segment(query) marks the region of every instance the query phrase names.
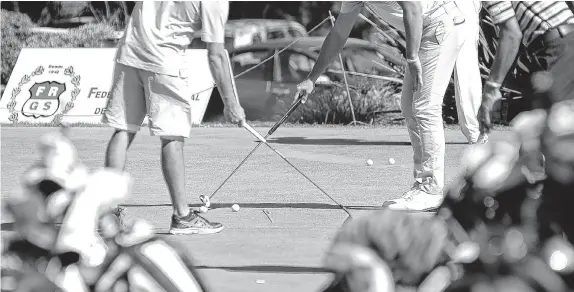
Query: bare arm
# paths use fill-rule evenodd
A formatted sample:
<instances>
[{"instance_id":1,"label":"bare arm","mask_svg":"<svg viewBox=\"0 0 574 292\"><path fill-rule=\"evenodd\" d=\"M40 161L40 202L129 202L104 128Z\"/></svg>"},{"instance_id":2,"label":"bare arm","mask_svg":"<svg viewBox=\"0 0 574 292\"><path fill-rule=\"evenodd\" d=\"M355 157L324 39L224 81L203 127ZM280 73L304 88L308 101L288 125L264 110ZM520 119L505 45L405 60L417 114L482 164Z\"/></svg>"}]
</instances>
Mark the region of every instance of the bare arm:
<instances>
[{"instance_id":1,"label":"bare arm","mask_svg":"<svg viewBox=\"0 0 574 292\"><path fill-rule=\"evenodd\" d=\"M490 70L489 81L501 85L514 62L518 52L522 35L517 19L513 17L502 23L498 24L500 31L500 39L494 60ZM488 83L485 89L488 89L489 85Z\"/></svg>"},{"instance_id":2,"label":"bare arm","mask_svg":"<svg viewBox=\"0 0 574 292\"><path fill-rule=\"evenodd\" d=\"M418 1L398 1L399 4L403 10L403 19L405 28L406 38L406 59L417 59L422 37L423 24L422 7L421 3Z\"/></svg>"},{"instance_id":3,"label":"bare arm","mask_svg":"<svg viewBox=\"0 0 574 292\"><path fill-rule=\"evenodd\" d=\"M308 77L314 84L321 74L327 69L328 65L332 62L342 49L348 38L358 15L361 9L358 7L355 9L347 13L341 13L337 18L333 27L327 36L323 44L317 61L310 73Z\"/></svg>"},{"instance_id":4,"label":"bare arm","mask_svg":"<svg viewBox=\"0 0 574 292\"><path fill-rule=\"evenodd\" d=\"M225 105L230 105L236 102L235 90L233 86L233 77L231 71L231 67L228 54L225 50L223 43L207 43L209 67L212 75L214 78L218 89Z\"/></svg>"},{"instance_id":5,"label":"bare arm","mask_svg":"<svg viewBox=\"0 0 574 292\"><path fill-rule=\"evenodd\" d=\"M225 25L228 16L229 4L225 1L201 1L202 31L202 40L207 43L208 57L209 67L217 86L224 104L224 115L229 122L237 123L241 126L245 119L245 113L239 102L236 90L229 56L224 47L225 29Z\"/></svg>"}]
</instances>

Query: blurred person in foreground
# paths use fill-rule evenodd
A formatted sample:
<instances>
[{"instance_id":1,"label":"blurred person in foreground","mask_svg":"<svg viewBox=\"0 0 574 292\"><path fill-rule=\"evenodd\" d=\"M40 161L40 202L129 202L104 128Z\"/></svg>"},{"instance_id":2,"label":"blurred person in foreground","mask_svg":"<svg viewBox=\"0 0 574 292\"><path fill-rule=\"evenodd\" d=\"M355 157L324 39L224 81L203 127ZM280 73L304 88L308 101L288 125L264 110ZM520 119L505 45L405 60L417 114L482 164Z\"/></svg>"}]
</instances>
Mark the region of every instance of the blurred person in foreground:
<instances>
[{"instance_id":1,"label":"blurred person in foreground","mask_svg":"<svg viewBox=\"0 0 574 292\"><path fill-rule=\"evenodd\" d=\"M544 97L544 93L551 83L552 78L559 77L574 80L574 51L572 47L574 43L574 14L569 8L565 1L484 1L483 5L489 13L493 22L499 29L499 41L493 63L490 69L490 73L483 90L483 98L479 113L479 120L482 134L490 132L492 127L491 115L495 101L502 99L500 89L503 84L504 80L514 63L521 44L525 46L528 55L531 59L529 70L532 78L531 87L523 90L523 94L528 100L528 105L532 111L523 113L517 117L515 123L521 123L520 120L528 119L528 115L540 115L556 101ZM537 142L533 144L525 145L521 150L523 156L530 157L528 164L529 169L540 177L544 175L543 157L540 153L540 146ZM525 130L524 135L539 135L535 131ZM554 95L560 99L566 96ZM534 128L541 130L541 124ZM538 139L524 138L534 141Z\"/></svg>"},{"instance_id":2,"label":"blurred person in foreground","mask_svg":"<svg viewBox=\"0 0 574 292\"><path fill-rule=\"evenodd\" d=\"M7 199L6 206L15 220L17 237L11 240L3 252L3 291L139 291L185 291L200 292L206 289L194 270L191 258L183 252L184 249L154 235L151 226L142 220L137 220L123 229L109 208L127 197L131 180L126 174L109 169L101 169L89 174L78 160L76 151L70 140L58 132L43 136L40 142L41 159L23 175L23 189Z\"/></svg>"},{"instance_id":3,"label":"blurred person in foreground","mask_svg":"<svg viewBox=\"0 0 574 292\"><path fill-rule=\"evenodd\" d=\"M572 221L572 216L565 213L558 217L561 221L551 222L539 213L546 208L540 192L542 182L534 178L528 170L525 157L518 155L521 141L520 134L511 132L509 141L497 142L472 147L463 155L461 176L448 187L443 204L435 216L382 210L346 222L335 238L326 256L325 267L335 273L333 281L324 291L374 292L389 291L433 291L464 292L477 291L566 292L574 289L574 246L557 232L545 236L544 231L553 222L568 230L566 215ZM574 186L574 172L569 172L569 176L561 175L559 181L569 177L570 192ZM555 137L564 135L538 136L546 142L556 142ZM569 116L574 120L574 103L570 108ZM554 193L564 195L566 190L562 188ZM574 143L574 135L570 132L570 144ZM550 188L544 188L544 197ZM553 174L547 179L553 182ZM564 114L564 109L557 109ZM574 158L569 165L574 165Z\"/></svg>"},{"instance_id":4,"label":"blurred person in foreground","mask_svg":"<svg viewBox=\"0 0 574 292\"><path fill-rule=\"evenodd\" d=\"M443 199L445 139L443 126L442 111L443 99L459 54L463 45L467 40L467 26L464 15L457 5L455 1L397 1L375 2L349 1L341 3L341 10L333 27L324 41L316 63L306 79L298 85L298 92L303 94L303 101L313 91L317 80L342 49L362 8L367 8L374 15L406 34L406 59L407 67L404 78L401 101L401 109L406 120L409 134L414 153L413 157L414 169L413 173L415 182L400 198L384 202L384 206L394 210L428 211L436 209Z\"/></svg>"},{"instance_id":5,"label":"blurred person in foreground","mask_svg":"<svg viewBox=\"0 0 574 292\"><path fill-rule=\"evenodd\" d=\"M346 223L335 238L326 258L326 267L335 272L335 279L325 291L403 291L494 292L505 291L528 292L532 291L561 292L574 291L574 216L572 212L574 181L574 85L571 81L572 76L554 75L540 96L550 107L535 114L529 113L516 122L504 141L496 141L482 145L474 145L466 151L462 158L460 175L447 189L443 203L434 217L425 217L412 213L394 213L390 210L379 211ZM529 169L530 158L519 153L524 146L538 143L546 159L547 177L541 179Z\"/></svg>"},{"instance_id":6,"label":"blurred person in foreground","mask_svg":"<svg viewBox=\"0 0 574 292\"><path fill-rule=\"evenodd\" d=\"M185 162L183 152L184 139L189 138L191 129L191 112L190 105L192 94L189 84L194 81L189 79L189 71L194 70L189 63L185 52L191 43L194 32L201 31L201 40L207 43L208 56L210 68L225 105L224 114L229 121L241 125L245 120L245 113L239 102L231 70L229 58L224 48L224 27L228 17L229 7L228 1L140 1L134 8L122 39L119 43L111 93L103 118L103 123L115 129L107 148L105 166L120 170L125 168L127 151L140 128L145 116L149 115L149 126L151 134L160 137L162 170L173 205L173 213L169 232L173 234L210 234L220 232L223 228L223 224L210 222L188 207L186 198L185 181ZM116 207L116 214L122 219L122 208Z\"/></svg>"},{"instance_id":7,"label":"blurred person in foreground","mask_svg":"<svg viewBox=\"0 0 574 292\"><path fill-rule=\"evenodd\" d=\"M23 291L27 289L45 291L63 290L68 291L86 291L82 287L77 264L81 262L91 263L100 261L105 253L104 243L98 239L95 226L97 218L110 210L106 205L115 204L124 199L129 182L125 175L111 169L102 169L90 174L84 165L80 162L75 148L63 132L55 132L41 137L39 142L40 158L22 175L21 186L3 202L6 209L13 218L16 233L15 238L11 238L3 251L2 271L7 271L17 281L13 291ZM43 279L46 286L33 288L38 279Z\"/></svg>"}]
</instances>

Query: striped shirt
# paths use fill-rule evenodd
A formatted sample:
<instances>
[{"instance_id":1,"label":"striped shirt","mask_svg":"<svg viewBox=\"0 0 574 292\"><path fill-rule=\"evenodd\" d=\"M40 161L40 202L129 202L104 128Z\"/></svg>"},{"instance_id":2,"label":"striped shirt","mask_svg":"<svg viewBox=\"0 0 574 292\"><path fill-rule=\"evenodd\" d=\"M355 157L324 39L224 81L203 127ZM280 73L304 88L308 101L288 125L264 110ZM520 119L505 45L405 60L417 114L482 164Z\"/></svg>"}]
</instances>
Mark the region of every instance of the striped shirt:
<instances>
[{"instance_id":1,"label":"striped shirt","mask_svg":"<svg viewBox=\"0 0 574 292\"><path fill-rule=\"evenodd\" d=\"M504 22L513 17L517 18L519 24L523 34L523 43L526 47L533 42L538 36L542 35L548 30L559 26L563 24L570 24L574 23L574 15L567 5L564 1L486 1L482 3L490 14L494 24L498 24Z\"/></svg>"}]
</instances>

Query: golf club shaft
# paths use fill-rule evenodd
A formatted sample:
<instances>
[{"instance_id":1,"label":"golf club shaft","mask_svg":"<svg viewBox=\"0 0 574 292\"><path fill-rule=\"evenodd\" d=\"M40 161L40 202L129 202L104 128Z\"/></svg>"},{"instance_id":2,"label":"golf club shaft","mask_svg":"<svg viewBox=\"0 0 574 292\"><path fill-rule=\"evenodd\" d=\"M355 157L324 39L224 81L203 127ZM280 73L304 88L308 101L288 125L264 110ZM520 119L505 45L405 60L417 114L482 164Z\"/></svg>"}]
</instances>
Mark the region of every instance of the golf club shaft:
<instances>
[{"instance_id":1,"label":"golf club shaft","mask_svg":"<svg viewBox=\"0 0 574 292\"><path fill-rule=\"evenodd\" d=\"M225 184L237 171L248 159L263 143L264 142L259 142L251 151L240 163L229 175L218 187L209 197L211 199Z\"/></svg>"},{"instance_id":2,"label":"golf club shaft","mask_svg":"<svg viewBox=\"0 0 574 292\"><path fill-rule=\"evenodd\" d=\"M306 179L311 183L320 191L325 195L332 201L340 207L351 217L353 217L346 207L339 203L325 191L318 185L313 181L293 164L282 154L277 150L267 143L263 143L266 145L273 151L277 154L287 163Z\"/></svg>"},{"instance_id":3,"label":"golf club shaft","mask_svg":"<svg viewBox=\"0 0 574 292\"><path fill-rule=\"evenodd\" d=\"M268 135L270 135L274 133L279 127L279 126L285 122L285 121L291 114L302 102L302 96L300 95L296 101L290 108L282 118L269 130Z\"/></svg>"},{"instance_id":4,"label":"golf club shaft","mask_svg":"<svg viewBox=\"0 0 574 292\"><path fill-rule=\"evenodd\" d=\"M273 127L272 127L264 138L265 140L277 130L280 126L297 107L301 104L302 100L301 95L297 100L278 122L275 123ZM240 163L230 174L218 187L209 197L211 199L235 173L261 145L264 141L260 141L253 149Z\"/></svg>"},{"instance_id":5,"label":"golf club shaft","mask_svg":"<svg viewBox=\"0 0 574 292\"><path fill-rule=\"evenodd\" d=\"M261 142L267 143L266 138L264 137L249 125L250 124L245 123L244 122L243 127L247 130L255 137Z\"/></svg>"}]
</instances>

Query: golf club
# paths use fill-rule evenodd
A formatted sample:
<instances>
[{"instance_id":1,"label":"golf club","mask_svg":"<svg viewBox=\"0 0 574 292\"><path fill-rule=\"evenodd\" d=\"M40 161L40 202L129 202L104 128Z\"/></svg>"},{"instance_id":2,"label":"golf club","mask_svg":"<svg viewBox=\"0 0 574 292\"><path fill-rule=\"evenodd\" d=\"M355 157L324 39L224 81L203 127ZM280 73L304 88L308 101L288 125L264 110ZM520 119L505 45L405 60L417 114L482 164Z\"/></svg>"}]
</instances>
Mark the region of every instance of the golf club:
<instances>
[{"instance_id":1,"label":"golf club","mask_svg":"<svg viewBox=\"0 0 574 292\"><path fill-rule=\"evenodd\" d=\"M263 143L269 148L277 154L286 162L319 190L336 204L340 207L351 217L352 217L351 213L341 204L339 203L325 191L306 175L293 164L280 152L273 147L254 129L246 123L244 123L244 127L253 135Z\"/></svg>"},{"instance_id":2,"label":"golf club","mask_svg":"<svg viewBox=\"0 0 574 292\"><path fill-rule=\"evenodd\" d=\"M263 143L264 139L265 140L277 130L287 119L302 103L302 95L300 95L280 120L276 122L272 128L267 133L263 140L260 139L260 141L253 149L240 163L229 175L218 187L210 196L201 195L199 198L204 205L209 208L210 206L210 200L236 172L248 159Z\"/></svg>"},{"instance_id":3,"label":"golf club","mask_svg":"<svg viewBox=\"0 0 574 292\"><path fill-rule=\"evenodd\" d=\"M332 201L336 204L352 218L353 217L352 215L346 207L338 202L331 196L312 180L300 170L293 164L281 153L266 142L264 142L268 147L276 153L287 163L313 185L326 196Z\"/></svg>"},{"instance_id":4,"label":"golf club","mask_svg":"<svg viewBox=\"0 0 574 292\"><path fill-rule=\"evenodd\" d=\"M347 208L338 202L326 192L318 185L294 165L278 150L269 145L263 136L256 131L249 125L246 123L242 125L254 136L266 145L284 160L299 173L306 179L311 183L320 191L332 201L340 207L351 217L353 217Z\"/></svg>"}]
</instances>

